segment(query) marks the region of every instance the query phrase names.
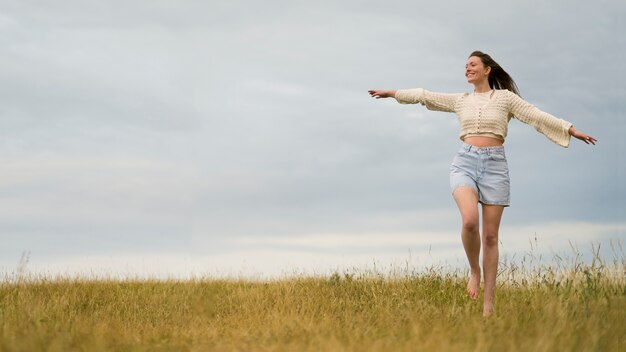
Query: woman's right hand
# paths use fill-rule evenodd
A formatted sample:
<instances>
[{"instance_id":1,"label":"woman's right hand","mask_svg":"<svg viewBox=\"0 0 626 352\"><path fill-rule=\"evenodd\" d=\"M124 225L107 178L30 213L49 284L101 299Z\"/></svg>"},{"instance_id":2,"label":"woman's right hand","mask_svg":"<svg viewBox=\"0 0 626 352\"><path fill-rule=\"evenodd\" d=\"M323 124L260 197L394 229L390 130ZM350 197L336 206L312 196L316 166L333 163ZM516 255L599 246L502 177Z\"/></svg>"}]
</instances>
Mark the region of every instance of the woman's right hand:
<instances>
[{"instance_id":1,"label":"woman's right hand","mask_svg":"<svg viewBox=\"0 0 626 352\"><path fill-rule=\"evenodd\" d=\"M368 91L371 96L377 99L384 98L395 97L396 90L370 90Z\"/></svg>"}]
</instances>

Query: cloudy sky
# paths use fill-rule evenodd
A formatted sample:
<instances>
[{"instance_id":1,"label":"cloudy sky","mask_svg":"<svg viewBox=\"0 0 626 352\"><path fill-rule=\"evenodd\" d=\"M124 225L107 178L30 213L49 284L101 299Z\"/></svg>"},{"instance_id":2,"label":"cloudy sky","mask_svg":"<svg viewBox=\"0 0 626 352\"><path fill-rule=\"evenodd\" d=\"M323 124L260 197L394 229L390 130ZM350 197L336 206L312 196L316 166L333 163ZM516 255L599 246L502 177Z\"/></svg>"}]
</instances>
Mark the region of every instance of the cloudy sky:
<instances>
[{"instance_id":1,"label":"cloudy sky","mask_svg":"<svg viewBox=\"0 0 626 352\"><path fill-rule=\"evenodd\" d=\"M610 241L624 240L626 232L625 53L626 5L618 1L396 1L387 3L379 1L59 1L0 1L0 270L14 272L23 253L29 253L28 269L33 272L185 277L190 275L271 276L297 272L316 273L410 264L416 267L438 263L463 267L465 259L459 237L459 217L448 186L449 163L460 145L456 116L368 96L367 89L422 88L445 92L471 91L463 75L468 53L480 49L492 55L515 79L524 98L542 109L571 122L600 141L594 148L574 139L569 149L562 148L517 120L511 121L506 145L512 181L512 206L505 211L501 232L501 255L511 257L524 255L535 238L542 254L572 253L571 244L588 253L592 243L601 243L605 254Z\"/></svg>"}]
</instances>

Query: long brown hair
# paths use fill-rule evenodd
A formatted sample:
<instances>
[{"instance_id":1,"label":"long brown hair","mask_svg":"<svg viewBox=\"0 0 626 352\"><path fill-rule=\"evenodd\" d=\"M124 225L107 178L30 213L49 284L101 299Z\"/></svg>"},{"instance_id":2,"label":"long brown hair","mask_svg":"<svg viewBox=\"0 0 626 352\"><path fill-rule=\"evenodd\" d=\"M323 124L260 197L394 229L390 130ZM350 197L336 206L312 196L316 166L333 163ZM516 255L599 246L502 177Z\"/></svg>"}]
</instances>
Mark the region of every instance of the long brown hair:
<instances>
[{"instance_id":1,"label":"long brown hair","mask_svg":"<svg viewBox=\"0 0 626 352\"><path fill-rule=\"evenodd\" d=\"M487 54L480 51L475 51L471 53L469 57L474 56L480 58L482 62L485 67L491 67L491 70L488 76L488 81L490 88L495 89L506 89L520 96L519 90L515 82L509 74L494 60Z\"/></svg>"}]
</instances>

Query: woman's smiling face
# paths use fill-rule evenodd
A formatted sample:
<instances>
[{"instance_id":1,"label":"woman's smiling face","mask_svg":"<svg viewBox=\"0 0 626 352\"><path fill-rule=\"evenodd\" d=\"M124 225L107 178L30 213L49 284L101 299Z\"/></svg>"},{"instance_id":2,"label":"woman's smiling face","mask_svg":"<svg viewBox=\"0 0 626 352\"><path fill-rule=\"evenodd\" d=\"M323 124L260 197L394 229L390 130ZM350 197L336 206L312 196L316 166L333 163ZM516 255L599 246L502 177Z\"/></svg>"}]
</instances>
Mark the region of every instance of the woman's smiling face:
<instances>
[{"instance_id":1,"label":"woman's smiling face","mask_svg":"<svg viewBox=\"0 0 626 352\"><path fill-rule=\"evenodd\" d=\"M477 83L488 79L488 74L492 68L488 67L485 67L481 59L475 56L471 56L468 60L466 64L466 71L465 75L467 79L468 83L476 84Z\"/></svg>"}]
</instances>

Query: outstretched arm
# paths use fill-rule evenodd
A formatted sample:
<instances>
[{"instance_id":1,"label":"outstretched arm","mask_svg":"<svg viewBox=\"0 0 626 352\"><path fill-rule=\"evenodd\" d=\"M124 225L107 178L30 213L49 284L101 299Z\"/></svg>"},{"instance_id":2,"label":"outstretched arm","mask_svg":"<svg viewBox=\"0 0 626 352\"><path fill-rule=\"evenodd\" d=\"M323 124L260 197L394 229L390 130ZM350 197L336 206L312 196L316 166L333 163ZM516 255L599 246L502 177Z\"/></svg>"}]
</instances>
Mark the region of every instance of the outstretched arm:
<instances>
[{"instance_id":1,"label":"outstretched arm","mask_svg":"<svg viewBox=\"0 0 626 352\"><path fill-rule=\"evenodd\" d=\"M578 130L576 130L572 125L569 129L569 134L574 137L580 140L581 140L587 144L591 144L595 145L597 141L598 140L593 137L588 135Z\"/></svg>"},{"instance_id":2,"label":"outstretched arm","mask_svg":"<svg viewBox=\"0 0 626 352\"><path fill-rule=\"evenodd\" d=\"M574 128L572 123L556 117L550 114L540 110L533 105L527 102L513 92L505 91L508 96L510 112L513 115L519 120L532 126L538 131L554 142L564 147L568 147L572 136L583 141L588 144L590 143L595 144L596 140L592 137L579 131Z\"/></svg>"},{"instance_id":3,"label":"outstretched arm","mask_svg":"<svg viewBox=\"0 0 626 352\"><path fill-rule=\"evenodd\" d=\"M370 90L368 91L371 96L377 99L390 97L395 98L395 96L396 90Z\"/></svg>"},{"instance_id":4,"label":"outstretched arm","mask_svg":"<svg viewBox=\"0 0 626 352\"><path fill-rule=\"evenodd\" d=\"M455 107L457 100L464 94L451 94L431 92L420 88L415 88L413 89L387 90L369 90L370 95L376 99L394 97L399 104L420 104L425 106L430 110L436 111L453 112L455 111Z\"/></svg>"}]
</instances>

